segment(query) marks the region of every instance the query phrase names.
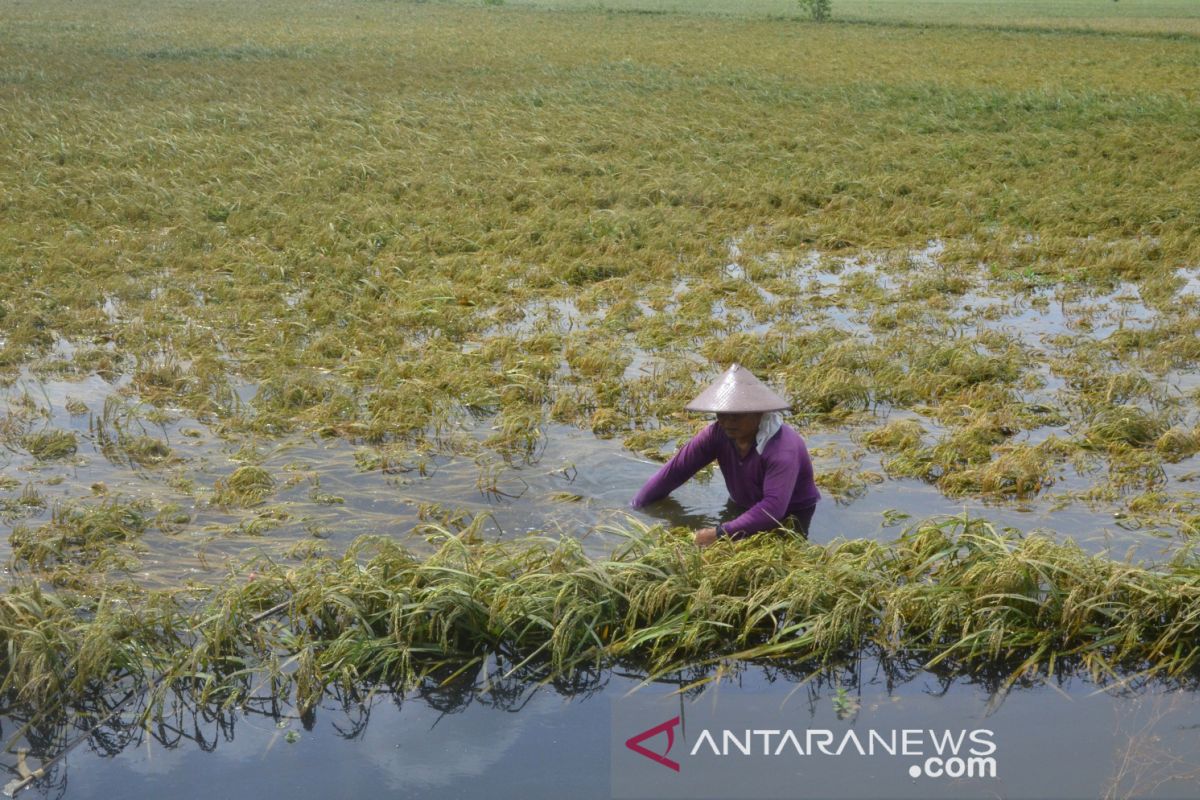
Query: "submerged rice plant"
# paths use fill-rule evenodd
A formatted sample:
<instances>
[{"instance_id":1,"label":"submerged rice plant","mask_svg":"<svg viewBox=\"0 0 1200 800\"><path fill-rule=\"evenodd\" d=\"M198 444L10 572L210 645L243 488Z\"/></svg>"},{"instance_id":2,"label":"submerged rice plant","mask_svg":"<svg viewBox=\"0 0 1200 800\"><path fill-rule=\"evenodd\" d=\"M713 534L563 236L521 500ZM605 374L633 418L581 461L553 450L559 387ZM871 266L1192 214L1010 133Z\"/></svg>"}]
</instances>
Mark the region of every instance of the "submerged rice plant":
<instances>
[{"instance_id":1,"label":"submerged rice plant","mask_svg":"<svg viewBox=\"0 0 1200 800\"><path fill-rule=\"evenodd\" d=\"M64 458L74 454L77 449L77 437L73 432L60 430L49 430L35 433L25 436L22 443L34 458L41 460L52 460Z\"/></svg>"},{"instance_id":2,"label":"submerged rice plant","mask_svg":"<svg viewBox=\"0 0 1200 800\"><path fill-rule=\"evenodd\" d=\"M34 528L22 525L17 526L10 537L13 558L35 569L43 569L57 565L90 564L101 558L117 554L112 545L136 540L146 530L147 522L143 507L138 504L113 500L90 506L62 506L55 508L50 522Z\"/></svg>"},{"instance_id":3,"label":"submerged rice plant","mask_svg":"<svg viewBox=\"0 0 1200 800\"><path fill-rule=\"evenodd\" d=\"M925 433L924 429L917 420L905 419L895 419L863 436L863 440L870 446L888 452L896 452L914 449L919 446Z\"/></svg>"},{"instance_id":4,"label":"submerged rice plant","mask_svg":"<svg viewBox=\"0 0 1200 800\"><path fill-rule=\"evenodd\" d=\"M1085 443L1091 447L1109 447L1117 445L1140 447L1151 445L1167 432L1167 425L1159 418L1134 405L1124 405L1106 409L1097 414L1085 434Z\"/></svg>"},{"instance_id":5,"label":"submerged rice plant","mask_svg":"<svg viewBox=\"0 0 1200 800\"><path fill-rule=\"evenodd\" d=\"M215 482L212 498L214 504L220 506L249 507L260 503L275 489L276 481L266 469L255 465L244 465L236 469L226 478L219 479Z\"/></svg>"},{"instance_id":6,"label":"submerged rice plant","mask_svg":"<svg viewBox=\"0 0 1200 800\"><path fill-rule=\"evenodd\" d=\"M0 498L0 520L8 522L30 516L40 512L47 507L46 500L33 484L27 484L21 494L15 497ZM5 488L14 488L19 483L14 482Z\"/></svg>"},{"instance_id":7,"label":"submerged rice plant","mask_svg":"<svg viewBox=\"0 0 1200 800\"><path fill-rule=\"evenodd\" d=\"M999 531L982 520L959 518L921 522L893 541L835 540L825 546L790 537L764 537L697 550L685 536L660 530L629 529L624 544L609 559L590 559L573 539L484 542L470 526L460 534L442 533L439 551L421 560L384 538L362 538L341 558L313 557L297 569L254 563L255 579L247 583L241 570L190 606L159 592L128 593L120 606L46 594L34 584L15 587L0 605L0 637L6 673L4 688L25 701L60 701L78 688L125 673L168 685L205 673L204 696L240 697L249 671L292 684L302 705L314 702L328 685L380 680L411 686L437 670L469 668L496 651L514 663L542 663L555 676L622 662L656 673L729 658L808 664L830 663L868 647L961 671L1002 662L1018 677L1069 660L1098 680L1117 679L1126 669L1178 676L1198 666L1200 651L1189 643L1200 633L1200 568L1189 555L1155 568L1086 554L1069 542ZM57 521L32 540L62 543L64 526L92 532L70 542L135 533L139 523L125 511L111 507Z\"/></svg>"},{"instance_id":8,"label":"submerged rice plant","mask_svg":"<svg viewBox=\"0 0 1200 800\"><path fill-rule=\"evenodd\" d=\"M1174 463L1186 459L1200 451L1200 430L1194 429L1188 430L1179 426L1175 426L1162 433L1155 442L1155 449L1168 461Z\"/></svg>"},{"instance_id":9,"label":"submerged rice plant","mask_svg":"<svg viewBox=\"0 0 1200 800\"><path fill-rule=\"evenodd\" d=\"M1001 447L997 456L986 464L947 474L940 479L939 486L950 495L976 493L987 496L1009 496L1019 498L1031 497L1054 483L1061 463L1072 450L1067 442L1052 437L1036 445L1018 444Z\"/></svg>"}]
</instances>

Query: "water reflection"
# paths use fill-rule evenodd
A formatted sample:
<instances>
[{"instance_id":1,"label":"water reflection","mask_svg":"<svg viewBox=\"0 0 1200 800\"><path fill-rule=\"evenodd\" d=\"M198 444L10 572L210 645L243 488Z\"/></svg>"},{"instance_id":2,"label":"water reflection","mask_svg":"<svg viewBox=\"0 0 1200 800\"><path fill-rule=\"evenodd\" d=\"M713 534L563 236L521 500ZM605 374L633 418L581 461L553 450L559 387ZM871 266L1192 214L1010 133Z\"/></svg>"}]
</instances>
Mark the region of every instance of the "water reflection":
<instances>
[{"instance_id":1,"label":"water reflection","mask_svg":"<svg viewBox=\"0 0 1200 800\"><path fill-rule=\"evenodd\" d=\"M707 511L700 504L686 505L673 494L639 510L644 517L674 527L700 528L714 525L721 521L735 517L745 510L728 499L720 508Z\"/></svg>"},{"instance_id":2,"label":"water reflection","mask_svg":"<svg viewBox=\"0 0 1200 800\"><path fill-rule=\"evenodd\" d=\"M1200 714L1196 674L1170 679L1136 675L1098 685L1063 662L1050 677L1012 679L1012 663L962 676L949 667L926 671L919 660L886 659L874 653L833 665L756 665L725 661L649 679L634 666L591 670L553 679L544 664L519 667L499 653L472 674L431 676L416 687L369 685L330 688L317 705L302 712L268 691L232 706L200 705L185 691L171 693L159 717L148 706L146 694L126 687L97 695L61 716L10 708L0 725L7 742L3 765L10 778L19 779L16 753L28 749L24 767L47 769L21 796L51 798L252 796L298 790L302 796L416 796L493 797L501 785L508 796L576 795L587 798L610 797L609 757L617 754L609 738L614 712L624 705L662 701L684 718L766 702L786 710L794 726L840 731L898 726L917 729L986 727L995 733L1007 796L1194 796L1200 787L1194 767L1200 751L1194 729ZM844 763L830 776L815 762L804 767L809 795L846 797L916 796L991 796L994 786L948 795L936 786L907 787L876 769L848 769ZM50 760L82 737L81 744L60 760ZM1061 747L1071 740L1069 758Z\"/></svg>"}]
</instances>

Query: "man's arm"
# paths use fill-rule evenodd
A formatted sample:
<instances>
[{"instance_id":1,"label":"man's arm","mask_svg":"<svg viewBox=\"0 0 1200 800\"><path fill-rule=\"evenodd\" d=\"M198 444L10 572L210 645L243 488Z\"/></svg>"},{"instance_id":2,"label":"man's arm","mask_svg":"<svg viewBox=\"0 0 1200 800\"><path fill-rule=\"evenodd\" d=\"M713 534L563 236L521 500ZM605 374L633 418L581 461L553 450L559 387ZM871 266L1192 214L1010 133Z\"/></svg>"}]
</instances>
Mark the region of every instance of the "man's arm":
<instances>
[{"instance_id":1,"label":"man's arm","mask_svg":"<svg viewBox=\"0 0 1200 800\"><path fill-rule=\"evenodd\" d=\"M700 432L682 447L655 475L650 478L634 498L630 505L635 508L640 508L665 497L692 477L702 468L715 459L717 454L716 427L715 423Z\"/></svg>"}]
</instances>

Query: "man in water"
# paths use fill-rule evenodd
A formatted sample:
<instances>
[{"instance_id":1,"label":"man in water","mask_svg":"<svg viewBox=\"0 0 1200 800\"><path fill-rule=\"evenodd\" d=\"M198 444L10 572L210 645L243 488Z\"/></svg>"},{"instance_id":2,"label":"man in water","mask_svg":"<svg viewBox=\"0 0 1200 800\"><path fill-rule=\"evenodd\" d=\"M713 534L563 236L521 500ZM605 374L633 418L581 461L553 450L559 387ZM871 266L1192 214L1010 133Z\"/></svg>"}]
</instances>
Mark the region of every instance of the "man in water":
<instances>
[{"instance_id":1,"label":"man in water","mask_svg":"<svg viewBox=\"0 0 1200 800\"><path fill-rule=\"evenodd\" d=\"M762 531L786 526L806 536L820 494L814 480L813 466L802 437L782 421L781 413L790 405L747 370L735 364L685 407L691 411L716 412L717 420L684 445L640 490L630 505L637 509L664 498L716 458L732 501L747 510L732 520L696 531L693 539L698 546L707 546L723 536L738 540Z\"/></svg>"}]
</instances>

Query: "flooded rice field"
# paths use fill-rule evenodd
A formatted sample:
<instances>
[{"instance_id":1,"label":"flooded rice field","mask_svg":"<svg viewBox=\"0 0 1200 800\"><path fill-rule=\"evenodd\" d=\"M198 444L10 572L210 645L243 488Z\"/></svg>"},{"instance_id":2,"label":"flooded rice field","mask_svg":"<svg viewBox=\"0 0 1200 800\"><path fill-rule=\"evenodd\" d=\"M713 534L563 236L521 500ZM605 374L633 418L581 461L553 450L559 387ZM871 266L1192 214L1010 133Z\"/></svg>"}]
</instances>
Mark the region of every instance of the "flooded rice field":
<instances>
[{"instance_id":1,"label":"flooded rice field","mask_svg":"<svg viewBox=\"0 0 1200 800\"><path fill-rule=\"evenodd\" d=\"M789 796L798 774L814 796L1189 797L1196 791L1193 672L1125 672L1099 656L1038 677L1008 666L925 671L920 657L903 668L876 653L831 670L814 663L792 671L732 660L678 679L646 665L586 672L569 679L480 656L443 682L436 671L406 685L345 685L296 701L262 689L299 679L294 664L244 687L236 704L197 700L187 690L164 697L129 679L120 693L92 693L66 717L6 716L14 786L48 797L155 796L163 791L238 797L269 791L483 797L500 785L519 793L562 792L586 797ZM190 592L199 599L209 587L288 581L312 559L341 556L365 535L397 542L417 558L444 559L446 536L515 544L531 536L579 541L581 557L601 561L627 544L630 526L695 529L737 514L715 473L690 482L662 503L634 512L628 501L699 418L627 431L544 419L513 447L501 414L461 408L416 437L388 442L343 431L254 429L271 387L234 382L224 412L204 415L147 394L144 375L78 369L81 344L59 339L47 354L15 373L4 388L3 520L10 582L37 576L70 591L128 581L140 591ZM895 549L923 523L984 520L1013 537L1042 536L1101 557L1159 565L1186 561L1196 529L1196 378L1168 361L1130 365L1123 337L1155 337L1194 316L1200 280L1180 270L1167 297L1149 302L1138 287L1029 286L1016 292L984 271L947 273L939 244L900 257L809 258L757 281L730 242L725 295L758 298L749 304L714 305L711 313L748 359L766 359L790 342L821 336L824 353L887 347L898 315L936 333L926 346L960 347L925 379L944 379L964 404L984 396L981 408L955 407L933 392L922 403L897 401L882 384L860 387L847 371L841 385L793 388L799 406L790 420L806 437L825 496L812 525L813 543L868 539ZM834 758L781 767L771 760L750 769L751 793L722 766L692 768L688 784L629 781L620 732L664 702L679 704L682 742L694 757L698 723L687 729L688 714L723 723L759 707L818 734L882 729L987 731L996 743L997 777L981 782L906 772L932 768L921 758L860 753L857 764ZM533 304L489 337L582 336L604 324L604 309L565 299ZM672 364L632 333L622 336L624 386L657 380ZM682 280L666 295L638 300L639 331L667 323L690 299ZM994 383L984 392L963 391L962 370L983 370ZM548 380L570 386L579 367L569 351ZM1077 760L1045 761L1069 739ZM930 280L950 283L916 301L910 297ZM486 336L460 345L465 354L490 347ZM46 773L25 784L31 765L46 764ZM1110 432L1098 418L1121 408Z\"/></svg>"},{"instance_id":2,"label":"flooded rice field","mask_svg":"<svg viewBox=\"0 0 1200 800\"><path fill-rule=\"evenodd\" d=\"M1197 40L1163 33L1178 8L1156 0L1148 28L1124 5L1110 31L972 28L980 10L954 4L958 27L825 23L779 18L453 3L172 3L0 0L0 756L9 793L59 797L262 794L647 797L812 796L1184 797L1198 795L1194 715L1200 660L1200 486L1200 150L1195 123ZM692 534L737 514L714 467L657 504L630 509L639 487L709 419L683 406L731 363L740 363L792 403L785 420L806 439L822 494L807 540L784 531L697 549Z\"/></svg>"},{"instance_id":3,"label":"flooded rice field","mask_svg":"<svg viewBox=\"0 0 1200 800\"><path fill-rule=\"evenodd\" d=\"M771 354L811 335L861 361L888 344L898 314L916 320L932 346L954 349L928 378L945 380L963 406L930 395L930 405L884 400L888 387L864 384L868 370L816 370L845 382L810 394L799 385L793 423L806 437L825 496L816 517L814 539L889 538L919 519L967 514L1022 531L1041 530L1077 542L1087 550L1162 560L1189 544L1196 528L1197 391L1200 381L1192 370L1130 362L1126 338L1154 339L1194 319L1200 299L1200 273L1181 269L1154 307L1129 283L1102 292L1079 286L1034 287L1015 292L984 272L952 271L938 262L941 243L900 258L809 258L759 282L747 275L737 243L729 243L725 295L750 292L757 302L742 308L713 306L731 357L771 364ZM96 353L61 339L49 353L9 378L3 388L5 449L0 467L0 519L6 532L45 525L60 508L125 503L145 520L127 555L127 573L146 586L205 580L254 555L287 558L341 550L361 534L383 534L421 551L422 530L477 526L484 537L502 539L533 533L578 537L592 555L606 555L614 540L604 531L632 517L649 524L696 527L715 523L730 511L720 478L690 483L657 507L634 513L627 503L684 434L704 421L699 415L673 414L671 422L627 432L542 420L515 447L504 438L504 415L463 409L417 439L390 443L328 430L300 433L257 431L232 436L227 423L145 395L145 377L124 373L88 374L77 362ZM530 306L491 337L580 336L604 322L604 312L559 300ZM637 333L624 338L623 385L636 387L675 368L669 359L637 347ZM638 329L666 324L691 295L683 281L666 297L639 300ZM252 383L233 383L227 412L254 420L269 390ZM549 380L566 388L578 380L570 352ZM929 281L949 282L950 288L911 299ZM461 344L464 354L488 347L493 337ZM961 375L972 369L984 371L991 383ZM238 477L258 480L243 493Z\"/></svg>"}]
</instances>

